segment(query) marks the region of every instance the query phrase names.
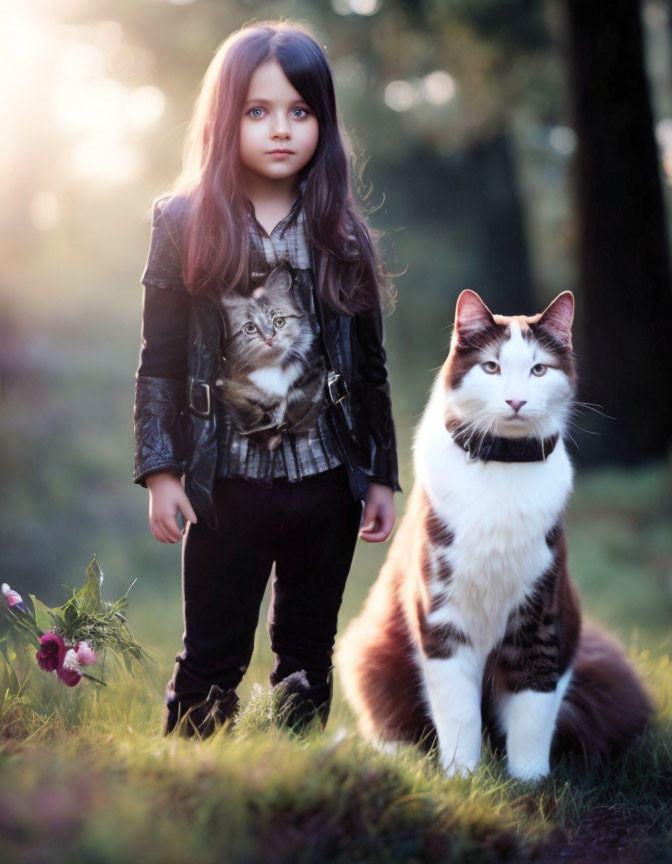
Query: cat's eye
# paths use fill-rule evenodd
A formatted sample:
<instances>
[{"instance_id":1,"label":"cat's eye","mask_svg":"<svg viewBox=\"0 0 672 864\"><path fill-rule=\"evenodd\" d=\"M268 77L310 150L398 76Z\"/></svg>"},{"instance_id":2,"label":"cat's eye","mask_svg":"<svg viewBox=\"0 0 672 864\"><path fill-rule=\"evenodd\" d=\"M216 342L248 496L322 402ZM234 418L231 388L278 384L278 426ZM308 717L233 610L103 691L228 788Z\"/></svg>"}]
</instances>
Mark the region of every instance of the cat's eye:
<instances>
[{"instance_id":1,"label":"cat's eye","mask_svg":"<svg viewBox=\"0 0 672 864\"><path fill-rule=\"evenodd\" d=\"M246 322L242 329L245 333L249 335L253 335L257 330L257 328L255 324L251 322Z\"/></svg>"},{"instance_id":2,"label":"cat's eye","mask_svg":"<svg viewBox=\"0 0 672 864\"><path fill-rule=\"evenodd\" d=\"M533 366L531 370L532 374L538 377L543 376L546 372L548 367L544 364L538 363Z\"/></svg>"},{"instance_id":3,"label":"cat's eye","mask_svg":"<svg viewBox=\"0 0 672 864\"><path fill-rule=\"evenodd\" d=\"M480 365L487 374L493 375L498 373L500 369L499 364L494 361L488 361Z\"/></svg>"},{"instance_id":4,"label":"cat's eye","mask_svg":"<svg viewBox=\"0 0 672 864\"><path fill-rule=\"evenodd\" d=\"M273 325L276 330L281 329L285 326L286 322L286 318L280 316L273 319Z\"/></svg>"}]
</instances>

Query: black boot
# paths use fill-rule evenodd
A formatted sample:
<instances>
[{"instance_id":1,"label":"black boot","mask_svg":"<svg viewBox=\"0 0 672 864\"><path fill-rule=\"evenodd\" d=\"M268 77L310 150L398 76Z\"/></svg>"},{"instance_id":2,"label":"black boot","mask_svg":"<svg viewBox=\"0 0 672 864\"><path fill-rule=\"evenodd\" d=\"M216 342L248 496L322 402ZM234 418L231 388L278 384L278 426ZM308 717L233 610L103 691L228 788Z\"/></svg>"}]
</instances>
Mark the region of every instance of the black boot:
<instances>
[{"instance_id":1,"label":"black boot","mask_svg":"<svg viewBox=\"0 0 672 864\"><path fill-rule=\"evenodd\" d=\"M177 726L178 733L186 737L195 737L206 738L214 733L217 728L233 718L239 704L239 700L234 690L225 691L216 685L212 685L206 699L195 701L177 701L171 682L167 689L166 711L164 715L163 736L169 735Z\"/></svg>"},{"instance_id":2,"label":"black boot","mask_svg":"<svg viewBox=\"0 0 672 864\"><path fill-rule=\"evenodd\" d=\"M276 709L279 723L299 735L307 731L309 727L316 727L321 731L326 725L329 714L333 690L333 678L330 670L326 681L311 685L304 669L293 673L278 683L273 688L273 693L277 695Z\"/></svg>"}]
</instances>

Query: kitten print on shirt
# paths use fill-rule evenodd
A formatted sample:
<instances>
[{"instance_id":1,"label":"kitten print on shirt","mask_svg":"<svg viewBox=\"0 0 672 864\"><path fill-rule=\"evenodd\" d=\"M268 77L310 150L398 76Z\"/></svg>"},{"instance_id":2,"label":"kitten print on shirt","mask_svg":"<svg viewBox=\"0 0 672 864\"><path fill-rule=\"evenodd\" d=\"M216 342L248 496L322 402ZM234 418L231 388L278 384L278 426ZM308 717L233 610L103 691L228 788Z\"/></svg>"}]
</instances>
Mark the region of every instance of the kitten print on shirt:
<instances>
[{"instance_id":1,"label":"kitten print on shirt","mask_svg":"<svg viewBox=\"0 0 672 864\"><path fill-rule=\"evenodd\" d=\"M217 381L217 394L227 405L238 433L252 438L269 450L273 450L280 444L283 432L306 432L313 427L324 404L326 366L319 347L314 316L295 282L291 268L284 264L273 269L248 297L229 295L222 301L227 321L227 340L224 346L221 373Z\"/></svg>"}]
</instances>

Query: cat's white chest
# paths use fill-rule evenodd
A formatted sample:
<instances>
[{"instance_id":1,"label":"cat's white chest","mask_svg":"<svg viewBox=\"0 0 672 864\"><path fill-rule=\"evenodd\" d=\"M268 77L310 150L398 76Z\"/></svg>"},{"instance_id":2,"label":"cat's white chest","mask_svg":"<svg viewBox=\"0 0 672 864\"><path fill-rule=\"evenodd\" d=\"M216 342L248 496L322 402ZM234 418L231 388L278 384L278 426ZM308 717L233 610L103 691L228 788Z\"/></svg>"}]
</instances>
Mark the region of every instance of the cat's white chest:
<instances>
[{"instance_id":1,"label":"cat's white chest","mask_svg":"<svg viewBox=\"0 0 672 864\"><path fill-rule=\"evenodd\" d=\"M546 461L530 463L469 462L460 448L453 444L442 423L422 423L416 443L416 471L436 512L450 528L454 537L452 545L444 553L452 571L444 616L455 623L459 622L475 644L486 653L502 639L509 614L530 594L536 582L551 564L552 555L545 538L561 517L571 488L571 466L562 442ZM433 614L438 620L443 616L440 610Z\"/></svg>"},{"instance_id":2,"label":"cat's white chest","mask_svg":"<svg viewBox=\"0 0 672 864\"><path fill-rule=\"evenodd\" d=\"M292 385L298 376L298 372L293 363L284 369L279 366L273 366L263 367L252 372L248 376L250 381L261 390L273 396L285 398L291 385Z\"/></svg>"}]
</instances>

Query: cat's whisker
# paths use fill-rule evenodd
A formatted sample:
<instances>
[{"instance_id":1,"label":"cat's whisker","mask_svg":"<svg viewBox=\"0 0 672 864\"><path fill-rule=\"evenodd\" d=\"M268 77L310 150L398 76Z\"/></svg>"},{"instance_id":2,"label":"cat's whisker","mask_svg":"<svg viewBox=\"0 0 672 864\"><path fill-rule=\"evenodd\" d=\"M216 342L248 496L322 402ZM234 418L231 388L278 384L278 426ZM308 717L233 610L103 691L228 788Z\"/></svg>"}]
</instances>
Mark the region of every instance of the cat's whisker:
<instances>
[{"instance_id":1,"label":"cat's whisker","mask_svg":"<svg viewBox=\"0 0 672 864\"><path fill-rule=\"evenodd\" d=\"M616 420L617 418L607 414L602 410L603 406L598 405L595 403L588 403L576 401L569 403L575 411L580 412L582 408L591 411L607 419Z\"/></svg>"},{"instance_id":2,"label":"cat's whisker","mask_svg":"<svg viewBox=\"0 0 672 864\"><path fill-rule=\"evenodd\" d=\"M602 434L600 431L588 429L579 425L577 421L578 417L580 417L580 413L573 405L570 410L571 411L567 426L567 434L569 434L569 430L572 429L589 435L598 436Z\"/></svg>"},{"instance_id":3,"label":"cat's whisker","mask_svg":"<svg viewBox=\"0 0 672 864\"><path fill-rule=\"evenodd\" d=\"M573 423L573 428L583 433L599 437L602 433L596 430L592 430L581 427Z\"/></svg>"},{"instance_id":4,"label":"cat's whisker","mask_svg":"<svg viewBox=\"0 0 672 864\"><path fill-rule=\"evenodd\" d=\"M457 431L463 432L468 435L466 443L468 448L478 431L479 425L473 418L460 424Z\"/></svg>"},{"instance_id":5,"label":"cat's whisker","mask_svg":"<svg viewBox=\"0 0 672 864\"><path fill-rule=\"evenodd\" d=\"M580 447L578 443L568 430L565 430L565 435L574 446L577 452L580 451Z\"/></svg>"}]
</instances>

